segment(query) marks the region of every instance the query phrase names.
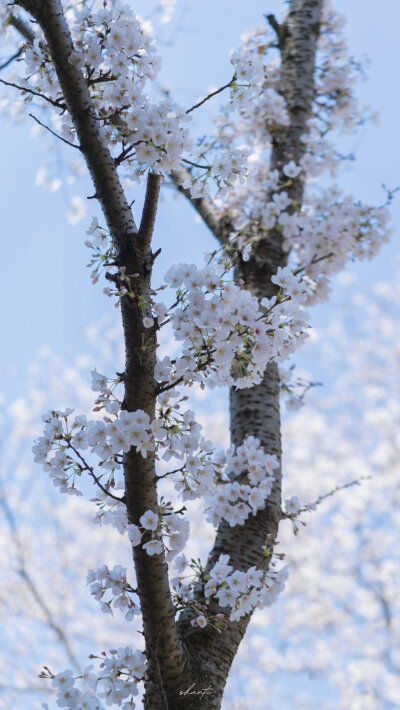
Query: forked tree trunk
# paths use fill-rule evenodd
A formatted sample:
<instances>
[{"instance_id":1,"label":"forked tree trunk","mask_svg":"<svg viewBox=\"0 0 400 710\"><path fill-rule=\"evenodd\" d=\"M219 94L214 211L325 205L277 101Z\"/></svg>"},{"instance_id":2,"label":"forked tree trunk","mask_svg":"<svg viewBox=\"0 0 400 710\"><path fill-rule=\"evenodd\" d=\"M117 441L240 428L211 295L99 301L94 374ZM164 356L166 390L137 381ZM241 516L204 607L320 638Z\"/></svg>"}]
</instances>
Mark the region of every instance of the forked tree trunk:
<instances>
[{"instance_id":1,"label":"forked tree trunk","mask_svg":"<svg viewBox=\"0 0 400 710\"><path fill-rule=\"evenodd\" d=\"M183 612L176 626L168 584L167 569L163 555L149 556L140 548L135 548L135 562L139 594L144 617L144 632L149 668L144 705L146 710L219 710L229 671L250 619L249 614L220 634L211 628L192 629L190 612ZM136 286L142 299L149 294L152 260L150 243L157 199L157 185L151 177L148 183L148 214L137 231L112 158L101 140L86 82L80 72L67 60L73 47L60 0L16 0L41 26L90 172L109 228L117 248L119 264L128 268L126 273L139 273ZM323 0L290 0L288 17L283 26L270 22L276 28L281 55L280 91L286 101L291 125L274 132L271 168L279 170L292 159L298 162L305 149L300 137L305 133L314 94L314 64ZM247 433L257 437L267 452L281 456L278 367L270 363L260 384L248 390L230 391L231 443L239 446ZM219 526L209 562L211 567L221 553L227 553L234 568L245 571L253 565L267 567L270 559L264 557L260 547L268 540L270 548L274 544L281 515L280 499L281 473L279 468L272 493L264 509L249 517L243 526L230 527L224 522ZM154 373L155 349L155 332L144 332L141 312L137 304L121 301L127 356L125 378L125 408L132 410L141 408L153 416L155 400ZM242 279L246 288L259 298L271 296L275 291L270 278L286 261L280 231L270 230L256 236L250 261L238 264L236 276ZM156 507L156 478L152 459L145 460L132 449L125 457L126 500L129 520L136 523L144 510ZM193 199L194 205L218 239L226 226L223 221L216 222L212 206ZM301 205L303 186L298 177L288 191L291 198ZM212 601L211 614L220 612L217 603Z\"/></svg>"}]
</instances>

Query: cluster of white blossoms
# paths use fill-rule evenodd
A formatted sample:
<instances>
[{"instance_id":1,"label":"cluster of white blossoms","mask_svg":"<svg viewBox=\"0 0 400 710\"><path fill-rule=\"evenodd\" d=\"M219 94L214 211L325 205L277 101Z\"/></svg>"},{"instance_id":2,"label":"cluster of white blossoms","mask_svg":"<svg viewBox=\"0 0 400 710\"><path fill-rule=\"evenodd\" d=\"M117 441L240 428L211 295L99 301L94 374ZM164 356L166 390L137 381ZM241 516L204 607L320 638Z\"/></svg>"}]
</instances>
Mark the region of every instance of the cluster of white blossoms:
<instances>
[{"instance_id":1,"label":"cluster of white blossoms","mask_svg":"<svg viewBox=\"0 0 400 710\"><path fill-rule=\"evenodd\" d=\"M346 157L335 151L329 140L329 135L333 130L348 131L365 121L366 112L358 107L353 88L361 68L349 57L342 33L343 19L332 10L330 3L324 3L322 23L316 67L316 93L306 131L302 137L304 153L295 163L294 156L288 156L287 163L269 169L274 132L290 123L283 96L279 94L280 68L272 49L276 40L269 28L256 29L243 36L242 54L254 68L264 64L264 72L255 72L251 100L240 102L240 120L233 120L229 106L223 108L216 122L215 134L209 145L236 147L245 145L249 151L247 173L234 190L221 191L217 203L221 216L230 220L236 245L241 249L249 249L254 236L271 231L282 233L292 269L305 276L311 291L309 303L324 299L328 291L330 275L338 272L349 258L372 257L389 237L388 212L384 206L374 207L362 205L351 196L342 195L334 185L322 193L314 189L313 179L325 172L333 174ZM297 180L304 190L302 208L289 194Z\"/></svg>"},{"instance_id":2,"label":"cluster of white blossoms","mask_svg":"<svg viewBox=\"0 0 400 710\"><path fill-rule=\"evenodd\" d=\"M125 620L132 620L134 616L140 614L140 610L139 601L132 587L127 581L126 576L127 570L120 565L116 565L110 570L106 564L94 571L89 569L87 576L87 582L90 586L90 591L92 595L99 603L103 613L113 614L113 608L118 609L125 613ZM110 597L106 602L106 596Z\"/></svg>"},{"instance_id":3,"label":"cluster of white blossoms","mask_svg":"<svg viewBox=\"0 0 400 710\"><path fill-rule=\"evenodd\" d=\"M99 121L101 133L111 147L119 146L120 152L115 155L118 164L123 164L129 178L135 179L150 167L158 172L169 171L179 163L183 150L188 150L191 144L184 124L191 119L183 111L166 98L154 103L145 92L146 82L155 80L160 64L160 59L156 52L153 39L147 26L136 18L129 7L115 3L110 7L102 7L97 10L74 11L75 21L71 27L75 48L68 61L80 69L86 80ZM27 76L24 80L28 89L34 85L39 93L60 105L60 113L53 116L54 126L60 131L63 138L74 144L76 138L74 126L63 104L63 97L51 58L38 39L25 53Z\"/></svg>"},{"instance_id":4,"label":"cluster of white blossoms","mask_svg":"<svg viewBox=\"0 0 400 710\"><path fill-rule=\"evenodd\" d=\"M348 259L372 258L389 238L391 233L388 224L390 216L385 206L377 208L356 203L352 197L343 195L337 190L331 188L317 195L310 195L308 201L295 218L292 233L283 230L286 248L291 250L313 292L311 300L315 302L326 297L328 290L329 276L343 269Z\"/></svg>"},{"instance_id":5,"label":"cluster of white blossoms","mask_svg":"<svg viewBox=\"0 0 400 710\"><path fill-rule=\"evenodd\" d=\"M68 669L55 675L46 667L40 677L52 679L52 686L57 692L57 705L68 710L102 710L104 706L103 701L107 707L117 707L126 710L133 710L136 706L133 698L138 695L138 683L143 680L146 669L146 656L139 650L134 651L127 646L110 651L107 656L106 651L98 658L100 667L97 674L92 672L92 666L88 667L81 676ZM48 706L45 702L43 706L44 710L48 710ZM80 688L75 686L80 684Z\"/></svg>"},{"instance_id":6,"label":"cluster of white blossoms","mask_svg":"<svg viewBox=\"0 0 400 710\"><path fill-rule=\"evenodd\" d=\"M218 188L218 196L224 200L222 208L231 208L232 186L241 194L249 194L248 186L254 179L254 165L251 160L254 155L252 149L255 142L259 149L262 144L258 139L261 133L264 141L266 127L272 131L279 127L288 126L289 119L284 100L273 85L270 78L270 67L259 48L244 44L241 48L232 52L231 59L235 72L230 87L230 97L222 109L220 116L216 118L217 128L213 137L201 139L199 152L190 166L190 173L182 185L190 190L192 197L206 196L210 187L208 179L211 175ZM242 119L249 113L256 114L255 133L248 142L244 134L248 128ZM265 175L257 186L257 193L265 183ZM239 113L239 120L233 120L233 114L236 109ZM236 230L238 220L234 220ZM268 139L266 148L271 144ZM275 69L273 73L276 78ZM246 209L245 203L242 207Z\"/></svg>"},{"instance_id":7,"label":"cluster of white blossoms","mask_svg":"<svg viewBox=\"0 0 400 710\"><path fill-rule=\"evenodd\" d=\"M257 438L250 436L235 450L231 447L226 456L214 457L212 445L201 436L201 427L195 420L192 410L181 411L179 401L173 406L160 407L159 418L150 423L150 417L140 409L135 412L120 411L112 420L108 415L101 420L89 420L85 417L71 417L72 411L61 412L53 411L44 416L45 424L44 435L37 440L33 447L36 462L40 462L61 492L77 495L81 495L76 479L87 473L98 487L96 523L114 525L122 535L126 531L134 547L140 543L149 555L166 553L169 561L185 547L189 533L189 523L166 504L160 505L158 511L146 511L140 518L140 526L128 523L123 495L116 495L123 487L122 481L115 478L122 468L122 454L133 447L146 458L149 450L168 461L173 458L181 462L181 466L169 474L178 477L175 488L184 501L204 497L209 520L216 526L223 517L232 526L244 523L248 516L262 508L271 491L274 478L273 471L279 465L276 457L264 452ZM100 459L96 470L80 452L90 448L90 452ZM105 589L110 586L105 567L102 587L95 586L94 594L102 598ZM94 379L103 382L104 377L95 372ZM231 479L241 474L241 481ZM127 605L122 600L114 606Z\"/></svg>"},{"instance_id":8,"label":"cluster of white blossoms","mask_svg":"<svg viewBox=\"0 0 400 710\"><path fill-rule=\"evenodd\" d=\"M248 52L242 48L234 50L231 54L231 62L234 68L235 74L235 80L234 85L231 90L231 98L230 103L231 107L242 107L243 103L246 105L254 99L260 92L261 83L264 79L264 63L261 55Z\"/></svg>"},{"instance_id":9,"label":"cluster of white blossoms","mask_svg":"<svg viewBox=\"0 0 400 710\"><path fill-rule=\"evenodd\" d=\"M282 359L289 356L304 340L308 326L307 317L301 305L310 294L307 284L296 277L288 267L280 268L272 280L280 289L277 297L260 300L225 276L232 266L227 258L219 263L210 263L200 270L195 264L178 264L171 267L165 277L165 283L176 290L177 304L170 317L175 339L182 342L182 354L173 361L167 357L157 364L156 380L169 385L178 382L189 384L196 381L210 386L215 384L234 385L238 388L251 386L260 382L264 371L269 361Z\"/></svg>"},{"instance_id":10,"label":"cluster of white blossoms","mask_svg":"<svg viewBox=\"0 0 400 710\"><path fill-rule=\"evenodd\" d=\"M255 515L258 510L264 507L267 499L271 492L274 479L273 472L279 465L277 457L264 452L259 440L252 436L248 436L242 445L235 451L233 447L228 451L225 461L225 470L234 480L230 482L222 482L215 484L212 490L208 492L208 518L216 528L223 518L232 526L243 524L250 514ZM240 476L240 482L236 479Z\"/></svg>"},{"instance_id":11,"label":"cluster of white blossoms","mask_svg":"<svg viewBox=\"0 0 400 710\"><path fill-rule=\"evenodd\" d=\"M114 482L114 474L122 466L120 454L133 446L146 457L150 450L168 459L175 458L182 461L181 467L170 473L178 477L175 487L185 500L204 495L208 517L216 526L224 518L231 526L239 525L264 506L271 490L278 462L275 456L265 453L258 440L250 435L237 449L231 448L225 455L214 458L211 446L201 436L201 428L190 409L180 413L179 404L159 407L160 418L152 422L146 413L120 411L112 419L107 412L103 420L88 420L83 417L74 417L71 409L64 412L51 411L45 418L45 431L34 446L36 459L42 462L55 483L66 492L75 491L75 477L86 471L102 489L102 497L98 498L98 520L110 523L127 534L133 546L141 545L149 556L164 554L169 562L185 547L189 534L189 522L174 511L171 503L160 505L158 510L147 510L140 518L137 525L128 523L124 499L114 494L123 484ZM259 607L271 604L284 587L286 570L275 571L272 565L268 572L252 568L244 572L233 569L224 555L208 573L202 573L200 579L206 580L203 601L198 600L199 575L187 586L182 575L187 563L183 555L176 561L181 576L172 581L173 594L178 611L185 605L193 610L193 626L201 628L210 623L218 629ZM111 569L105 564L96 570L89 570L87 578L91 593L99 603L103 612L112 614L115 608L123 612L128 621L141 612L136 591L127 581L125 568L117 564ZM110 391L108 378L94 370L92 376L93 388L103 396ZM122 702L127 696L130 681L117 687L110 681L106 704L114 703L117 689ZM63 688L65 707L74 707L80 691L71 686ZM83 458L81 451L91 448L91 453L100 457L99 473ZM221 607L231 607L229 615L209 611L209 603L215 598Z\"/></svg>"},{"instance_id":12,"label":"cluster of white blossoms","mask_svg":"<svg viewBox=\"0 0 400 710\"><path fill-rule=\"evenodd\" d=\"M134 447L145 459L149 451L164 450L164 457L183 456L184 451L188 451L195 438L198 446L202 444L199 435L189 434L196 428L192 419L193 413L189 411L180 415L183 429L177 433L175 424L169 429L162 427L162 419L155 419L150 425L150 417L140 409L130 413L122 409L114 419L108 416L100 420L88 420L85 416L71 418L72 410L63 412L53 411L44 416L45 425L44 433L33 446L35 461L41 463L61 492L77 495L82 495L76 484L76 479L86 472L100 488L100 495L97 499L98 509L95 522L114 525L121 533L127 532L133 546L139 545L145 532L151 531L151 540L147 534L142 546L149 555L160 554L166 550L168 559L172 559L185 546L189 533L189 523L164 504L158 512L146 511L140 518L141 528L128 522L123 497L114 494L124 487L122 481L115 479L116 474L122 470L122 454ZM131 590L125 579L125 570L119 567L114 569L115 574L109 573L107 567L102 568L93 579L92 594L100 600L106 589L111 588L114 596L113 606L130 611L134 608L128 595L122 590ZM98 459L98 473L81 452L89 449ZM106 389L104 376L94 371L93 379L102 392ZM110 602L102 603L103 611L111 611ZM115 505L109 506L111 500Z\"/></svg>"},{"instance_id":13,"label":"cluster of white blossoms","mask_svg":"<svg viewBox=\"0 0 400 710\"><path fill-rule=\"evenodd\" d=\"M232 145L232 136L229 130L230 120L224 125L227 131L226 140L218 140L217 146L214 141L201 140L199 150L193 154L193 159L185 162L190 166L186 179L182 181L182 187L189 189L192 198L207 196L207 191L210 187L209 178L213 180L221 196L235 185L246 180L248 173L248 157L250 153L247 147L238 144ZM234 75L232 80L226 87L230 87L230 96L225 110L231 113L236 109L240 109L247 106L260 95L265 71L263 59L260 55L248 52L243 49L239 49L231 53L231 62L234 68ZM271 116L283 109L284 102L275 91L275 97L270 97L271 111ZM287 112L283 114L287 119Z\"/></svg>"},{"instance_id":14,"label":"cluster of white blossoms","mask_svg":"<svg viewBox=\"0 0 400 710\"><path fill-rule=\"evenodd\" d=\"M236 621L256 608L261 608L271 605L283 590L289 572L284 568L278 571L271 569L267 572L251 567L246 572L233 569L229 563L229 555L220 555L219 560L210 571L210 577L205 586L205 593L206 597L216 596L221 607L231 606L230 621Z\"/></svg>"},{"instance_id":15,"label":"cluster of white blossoms","mask_svg":"<svg viewBox=\"0 0 400 710\"><path fill-rule=\"evenodd\" d=\"M93 104L101 134L112 152L118 166L123 167L124 175L131 181L137 181L149 170L161 174L169 174L180 166L184 154L191 158L190 163L195 164L200 160L203 168L184 182L195 197L202 193L206 184L211 181L218 189L226 189L245 177L247 170L247 150L242 147L225 145L219 152L217 160L206 160L204 151L192 150L194 144L189 136L187 125L191 120L193 107L184 110L165 95L159 101L152 97L148 84L156 79L162 61L156 52L150 24L134 16L131 8L118 0L106 5L97 0L87 8L70 7L68 15L74 48L68 61L79 69L86 81ZM46 120L51 123L52 130L65 141L78 147L76 131L67 109L51 56L39 31L33 43L27 43L23 55L26 70L23 76L11 75L13 82L25 92L25 101L30 102L33 94ZM259 81L263 74L262 64L239 50L231 58L236 72L231 82L231 105L239 105L259 91ZM62 185L58 177L51 178L52 168L46 167L49 185ZM4 102L6 112L15 113L14 96ZM26 117L27 112L23 101L18 104L21 119ZM71 164L70 169L75 178L80 171Z\"/></svg>"},{"instance_id":16,"label":"cluster of white blossoms","mask_svg":"<svg viewBox=\"0 0 400 710\"><path fill-rule=\"evenodd\" d=\"M166 552L166 560L171 561L185 546L189 537L190 527L189 522L181 516L172 510L169 505L160 506L157 513L150 510L146 511L140 518L141 530L139 526L133 524L129 524L126 529L131 542L132 546L136 546L142 543L142 546L150 556ZM143 543L143 535L147 541ZM149 532L151 536L149 540Z\"/></svg>"},{"instance_id":17,"label":"cluster of white blossoms","mask_svg":"<svg viewBox=\"0 0 400 710\"><path fill-rule=\"evenodd\" d=\"M218 560L210 570L206 570L193 560L189 566L195 571L196 575L193 581L185 584L181 578L173 580L175 596L179 603L191 607L194 613L191 623L193 627L202 628L209 624L220 630L229 621L237 621L243 616L259 608L270 606L284 589L288 573L287 568L275 569L272 562L268 571L252 567L245 571L235 570L229 563L229 555L221 554ZM231 608L230 614L220 613L215 615L208 609L213 600L217 600L221 609ZM182 560L182 567L186 568L186 560Z\"/></svg>"}]
</instances>

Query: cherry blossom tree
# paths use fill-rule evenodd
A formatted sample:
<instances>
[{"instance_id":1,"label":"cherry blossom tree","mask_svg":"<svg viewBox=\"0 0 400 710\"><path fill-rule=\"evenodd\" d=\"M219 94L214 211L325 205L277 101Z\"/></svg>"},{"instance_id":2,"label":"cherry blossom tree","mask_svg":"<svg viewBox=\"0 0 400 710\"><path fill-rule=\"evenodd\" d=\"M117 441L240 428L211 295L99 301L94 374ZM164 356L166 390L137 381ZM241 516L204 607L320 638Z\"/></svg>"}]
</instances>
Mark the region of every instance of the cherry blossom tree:
<instances>
[{"instance_id":1,"label":"cherry blossom tree","mask_svg":"<svg viewBox=\"0 0 400 710\"><path fill-rule=\"evenodd\" d=\"M69 708L134 707L140 685L144 686L143 707L189 710L194 707L219 708L232 664L253 613L274 603L288 576L277 543L278 525L284 520L294 524L314 507L293 495L281 506L280 396L288 392L293 403L302 399L297 385L278 367L306 338L309 323L304 307L327 297L330 275L341 270L349 258L372 257L388 237L387 209L359 204L333 187L323 173L334 174L344 158L328 139L333 132L354 130L363 119L352 94L358 68L347 56L340 19L323 0L291 0L286 18L279 23L270 15L266 26L245 34L242 46L232 54L233 77L222 87L187 109L177 106L169 96L155 96L148 85L155 79L160 61L150 33L128 5L74 2L19 0L1 8L7 42L24 41L3 65L11 73L1 83L22 96L16 110L22 119L34 99L41 114L33 119L69 146L86 164L103 217L93 218L87 230L93 281L106 278L104 293L120 306L125 350L125 364L115 363L111 377L92 369L92 390L96 393L93 415L50 407L44 418L44 431L34 444L34 454L60 492L75 496L96 494L96 522L112 526L131 543L135 570L101 563L86 576L90 591L105 614L122 614L127 625L141 618L143 643L93 651L96 668L83 673L70 652L71 669L58 672L45 668L43 674L58 692L57 705ZM204 265L172 264L160 285L152 283L152 268L158 254L151 249L161 185L168 184L186 197L217 240ZM206 438L187 400L193 388L230 387L230 446L222 453ZM216 531L206 561L182 553L189 540L189 513L197 504ZM191 117L214 95L227 95L211 135L193 144L189 131ZM129 195L142 180L146 183L144 206L136 224ZM24 58L23 71L15 75L14 60ZM59 640L68 652L68 640L59 628ZM21 555L21 575L30 586L27 572ZM51 629L57 625L41 605Z\"/></svg>"},{"instance_id":2,"label":"cherry blossom tree","mask_svg":"<svg viewBox=\"0 0 400 710\"><path fill-rule=\"evenodd\" d=\"M396 584L400 562L397 543L398 457L399 401L397 372L399 291L398 280L379 284L359 292L352 283L342 287L342 305L337 304L337 316L303 350L313 364L317 357L321 368L330 374L330 384L311 390L303 407L283 418L285 483L283 497L312 501L359 478L360 485L323 498L316 511L282 522L279 538L290 572L285 592L272 607L257 610L237 654L224 694L223 707L243 710L247 707L264 708L267 702L280 710L288 707L390 710L396 706L398 691L398 598ZM3 648L8 650L0 668L1 707L40 708L46 688L35 679L44 661L52 668L75 667L70 651L82 674L90 662L86 658L96 648L109 648L110 637L116 648L130 644L139 618L127 625L122 617L105 615L98 624L95 603L86 592L84 579L89 564L97 568L104 562L129 564L129 545L122 546L121 535L111 527L91 524L90 505L73 496L64 500L31 465L31 441L40 431L40 413L48 403L64 402L66 398L80 411L91 412L92 393L85 374L95 361L105 370L120 359L115 345L121 337L118 328L106 326L91 329L94 353L80 358L81 368L72 369L46 350L42 352L25 388L25 397L1 406L1 512L6 505L12 516L0 515ZM215 389L206 400L197 399L195 403L206 434L227 445L224 405ZM205 522L201 508L190 516L198 534L190 540L190 555L204 559L213 536L213 528ZM293 524L299 529L294 537Z\"/></svg>"}]
</instances>

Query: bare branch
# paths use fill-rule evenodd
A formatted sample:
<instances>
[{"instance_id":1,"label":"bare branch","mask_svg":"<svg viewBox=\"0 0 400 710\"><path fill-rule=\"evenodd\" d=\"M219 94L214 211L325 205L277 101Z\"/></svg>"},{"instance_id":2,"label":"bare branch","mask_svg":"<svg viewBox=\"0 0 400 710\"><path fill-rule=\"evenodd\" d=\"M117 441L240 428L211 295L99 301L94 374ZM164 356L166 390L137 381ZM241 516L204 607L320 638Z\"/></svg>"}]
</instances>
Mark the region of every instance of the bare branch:
<instances>
[{"instance_id":1,"label":"bare branch","mask_svg":"<svg viewBox=\"0 0 400 710\"><path fill-rule=\"evenodd\" d=\"M334 495L340 491L351 487L360 485L361 481L370 479L373 477L369 475L365 476L362 476L354 480L342 485L338 486L329 492L325 494L318 497L314 504L318 505L324 500Z\"/></svg>"},{"instance_id":2,"label":"bare branch","mask_svg":"<svg viewBox=\"0 0 400 710\"><path fill-rule=\"evenodd\" d=\"M190 172L182 167L171 172L171 180L176 187L189 201L218 241L224 245L228 243L228 238L230 233L233 229L229 219L223 217L218 211L212 200L204 197L192 197L189 188L183 187L183 182L192 176Z\"/></svg>"},{"instance_id":3,"label":"bare branch","mask_svg":"<svg viewBox=\"0 0 400 710\"><path fill-rule=\"evenodd\" d=\"M34 90L29 87L18 85L12 82L8 82L0 78L0 83L17 89L23 92L25 92L43 99L48 102L55 107L59 109L65 109L65 105L52 99L41 93Z\"/></svg>"},{"instance_id":4,"label":"bare branch","mask_svg":"<svg viewBox=\"0 0 400 710\"><path fill-rule=\"evenodd\" d=\"M207 96L187 110L186 109L186 114L187 114L198 108L206 102L226 89L232 86L234 83L236 79L236 73L228 83L216 90L207 95Z\"/></svg>"},{"instance_id":5,"label":"bare branch","mask_svg":"<svg viewBox=\"0 0 400 710\"><path fill-rule=\"evenodd\" d=\"M71 147L72 147L81 151L81 150L80 146L76 145L65 139L61 136L48 127L47 125L42 123L39 119L32 114L28 115L34 120L41 126L51 133L54 136Z\"/></svg>"},{"instance_id":6,"label":"bare branch","mask_svg":"<svg viewBox=\"0 0 400 710\"><path fill-rule=\"evenodd\" d=\"M280 39L281 27L273 14L269 14L265 16L268 22L276 34L278 39Z\"/></svg>"},{"instance_id":7,"label":"bare branch","mask_svg":"<svg viewBox=\"0 0 400 710\"><path fill-rule=\"evenodd\" d=\"M20 57L23 51L23 47L20 48L20 49L7 60L2 64L0 66L0 70L4 69L5 68L11 64L14 60Z\"/></svg>"},{"instance_id":8,"label":"bare branch","mask_svg":"<svg viewBox=\"0 0 400 710\"><path fill-rule=\"evenodd\" d=\"M18 561L18 573L25 583L27 587L42 611L47 624L55 633L63 646L70 661L77 671L81 671L79 663L74 654L69 641L63 630L56 621L50 609L41 594L35 583L33 578L27 568L23 551L23 547L19 537L16 520L7 500L5 490L4 482L1 481L0 505L3 509L16 549Z\"/></svg>"}]
</instances>

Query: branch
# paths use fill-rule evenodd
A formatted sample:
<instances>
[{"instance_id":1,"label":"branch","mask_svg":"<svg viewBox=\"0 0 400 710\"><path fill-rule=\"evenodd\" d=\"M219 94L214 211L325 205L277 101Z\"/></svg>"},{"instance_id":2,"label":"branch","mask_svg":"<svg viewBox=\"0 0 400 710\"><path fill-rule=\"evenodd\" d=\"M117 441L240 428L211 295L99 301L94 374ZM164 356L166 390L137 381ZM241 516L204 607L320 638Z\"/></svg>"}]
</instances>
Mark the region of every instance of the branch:
<instances>
[{"instance_id":1,"label":"branch","mask_svg":"<svg viewBox=\"0 0 400 710\"><path fill-rule=\"evenodd\" d=\"M355 486L360 485L360 481L371 479L373 476L367 475L354 480L342 485L336 487L327 493L319 496L317 500L307 506L300 508L296 513L292 514L286 513L283 510L281 513L281 519L289 519L293 520L298 517L302 513L307 512L311 512L317 506L326 499L333 496L338 492L345 489Z\"/></svg>"},{"instance_id":2,"label":"branch","mask_svg":"<svg viewBox=\"0 0 400 710\"><path fill-rule=\"evenodd\" d=\"M312 266L326 259L328 259L334 256L334 252L330 252L327 254L323 255L319 257L314 256L311 261L303 266L300 267L293 272L296 276L297 275L304 271L311 266Z\"/></svg>"},{"instance_id":3,"label":"branch","mask_svg":"<svg viewBox=\"0 0 400 710\"><path fill-rule=\"evenodd\" d=\"M5 68L11 64L14 60L21 56L21 55L23 51L23 47L22 47L6 61L2 64L0 66L0 70L4 69Z\"/></svg>"},{"instance_id":4,"label":"branch","mask_svg":"<svg viewBox=\"0 0 400 710\"><path fill-rule=\"evenodd\" d=\"M61 109L65 109L65 105L51 99L45 95L39 92L35 91L29 87L21 86L11 82L8 82L0 78L0 83L17 89L23 92L29 93L34 96L38 96L48 102L55 107Z\"/></svg>"},{"instance_id":5,"label":"branch","mask_svg":"<svg viewBox=\"0 0 400 710\"><path fill-rule=\"evenodd\" d=\"M272 28L275 32L278 40L278 46L281 50L288 34L287 28L286 24L280 25L273 14L264 15L265 17Z\"/></svg>"},{"instance_id":6,"label":"branch","mask_svg":"<svg viewBox=\"0 0 400 710\"><path fill-rule=\"evenodd\" d=\"M199 102L187 110L186 109L186 114L187 114L198 108L210 99L217 95L226 89L232 86L233 84L236 80L236 73L231 80L226 84L218 89L214 91L209 94Z\"/></svg>"},{"instance_id":7,"label":"branch","mask_svg":"<svg viewBox=\"0 0 400 710\"><path fill-rule=\"evenodd\" d=\"M82 463L81 470L86 470L93 479L99 488L108 496L120 503L125 503L125 498L116 496L108 491L108 489L104 487L101 482L95 474L93 468L88 465L85 460L82 456L77 449L68 442L68 447L72 449Z\"/></svg>"},{"instance_id":8,"label":"branch","mask_svg":"<svg viewBox=\"0 0 400 710\"><path fill-rule=\"evenodd\" d=\"M281 28L280 24L278 22L273 14L269 14L265 16L268 22L276 34L278 39L280 38Z\"/></svg>"},{"instance_id":9,"label":"branch","mask_svg":"<svg viewBox=\"0 0 400 710\"><path fill-rule=\"evenodd\" d=\"M212 167L209 165L202 165L189 160L183 158L182 161L183 162L193 167L196 167L207 171Z\"/></svg>"},{"instance_id":10,"label":"branch","mask_svg":"<svg viewBox=\"0 0 400 710\"><path fill-rule=\"evenodd\" d=\"M169 471L164 474L160 475L158 475L158 480L167 477L176 473L181 472L184 470L184 466L181 467L170 471Z\"/></svg>"},{"instance_id":11,"label":"branch","mask_svg":"<svg viewBox=\"0 0 400 710\"><path fill-rule=\"evenodd\" d=\"M35 33L31 29L24 21L14 14L10 13L7 23L14 27L28 42L33 43L36 38Z\"/></svg>"},{"instance_id":12,"label":"branch","mask_svg":"<svg viewBox=\"0 0 400 710\"><path fill-rule=\"evenodd\" d=\"M318 498L313 505L318 505L327 498L332 496L338 492L342 490L346 489L350 487L360 485L360 481L371 479L373 476L366 475L345 484L338 486L334 489L327 493L318 497Z\"/></svg>"},{"instance_id":13,"label":"branch","mask_svg":"<svg viewBox=\"0 0 400 710\"><path fill-rule=\"evenodd\" d=\"M161 181L161 177L154 173L150 172L148 173L145 199L138 236L142 243L143 247L150 246L154 228L159 197Z\"/></svg>"},{"instance_id":14,"label":"branch","mask_svg":"<svg viewBox=\"0 0 400 710\"><path fill-rule=\"evenodd\" d=\"M212 200L204 197L192 197L189 189L181 185L185 180L191 177L191 173L186 169L182 167L171 172L170 178L175 186L188 200L200 216L217 240L223 245L227 244L229 235L233 228L228 218L224 218L218 211Z\"/></svg>"},{"instance_id":15,"label":"branch","mask_svg":"<svg viewBox=\"0 0 400 710\"><path fill-rule=\"evenodd\" d=\"M61 136L48 127L47 125L42 123L39 119L32 114L28 115L34 120L41 126L51 133L51 134L71 147L72 147L81 151L81 150L80 146L72 143Z\"/></svg>"},{"instance_id":16,"label":"branch","mask_svg":"<svg viewBox=\"0 0 400 710\"><path fill-rule=\"evenodd\" d=\"M23 580L42 611L48 625L56 634L60 642L63 646L70 661L77 671L81 672L80 666L73 652L70 644L64 632L54 619L53 615L44 599L38 589L32 577L26 567L22 545L19 537L15 518L6 498L4 491L4 483L2 480L1 485L3 490L0 496L0 504L3 509L16 548L19 566L18 573Z\"/></svg>"},{"instance_id":17,"label":"branch","mask_svg":"<svg viewBox=\"0 0 400 710\"><path fill-rule=\"evenodd\" d=\"M156 388L156 392L157 396L176 387L184 381L184 376L182 375L175 381L164 386L159 386Z\"/></svg>"}]
</instances>

